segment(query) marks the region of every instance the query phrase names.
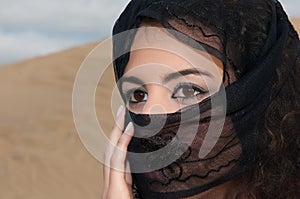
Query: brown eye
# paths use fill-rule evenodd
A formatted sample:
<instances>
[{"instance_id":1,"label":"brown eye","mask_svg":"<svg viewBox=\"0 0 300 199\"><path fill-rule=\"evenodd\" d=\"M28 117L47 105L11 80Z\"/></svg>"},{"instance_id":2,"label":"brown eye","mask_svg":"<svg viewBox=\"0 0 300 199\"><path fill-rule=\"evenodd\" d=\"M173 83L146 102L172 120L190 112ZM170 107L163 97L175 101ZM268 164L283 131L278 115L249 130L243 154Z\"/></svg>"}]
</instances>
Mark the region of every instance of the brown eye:
<instances>
[{"instance_id":1,"label":"brown eye","mask_svg":"<svg viewBox=\"0 0 300 199\"><path fill-rule=\"evenodd\" d=\"M148 97L147 93L141 90L135 90L132 94L131 99L130 97L130 102L136 103L146 101L147 99L147 95Z\"/></svg>"},{"instance_id":2,"label":"brown eye","mask_svg":"<svg viewBox=\"0 0 300 199\"><path fill-rule=\"evenodd\" d=\"M200 91L199 91L194 88L190 86L183 86L185 87L178 88L175 95L174 96L174 97L181 98L189 98L197 96L199 93L200 95Z\"/></svg>"},{"instance_id":3,"label":"brown eye","mask_svg":"<svg viewBox=\"0 0 300 199\"><path fill-rule=\"evenodd\" d=\"M192 99L196 97L200 94L204 94L208 92L198 86L193 85L188 83L182 83L184 84L179 84L175 90L173 95L171 96L174 98L188 99Z\"/></svg>"},{"instance_id":4,"label":"brown eye","mask_svg":"<svg viewBox=\"0 0 300 199\"><path fill-rule=\"evenodd\" d=\"M183 95L183 96L187 97L191 97L194 96L196 91L195 90L195 89L187 87L186 88L182 88L182 91L181 91Z\"/></svg>"}]
</instances>

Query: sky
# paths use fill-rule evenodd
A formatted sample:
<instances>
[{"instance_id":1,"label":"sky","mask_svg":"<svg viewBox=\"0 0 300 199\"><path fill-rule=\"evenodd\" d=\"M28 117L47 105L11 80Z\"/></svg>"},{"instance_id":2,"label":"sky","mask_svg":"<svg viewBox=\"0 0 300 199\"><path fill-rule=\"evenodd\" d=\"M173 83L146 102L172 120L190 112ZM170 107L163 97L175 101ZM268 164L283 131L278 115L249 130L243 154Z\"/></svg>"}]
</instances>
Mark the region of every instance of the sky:
<instances>
[{"instance_id":1,"label":"sky","mask_svg":"<svg viewBox=\"0 0 300 199\"><path fill-rule=\"evenodd\" d=\"M70 47L101 40L110 36L114 22L130 0L8 0L0 0L0 65L15 62L33 57L47 54L65 49ZM300 17L300 0L280 0L290 17Z\"/></svg>"}]
</instances>

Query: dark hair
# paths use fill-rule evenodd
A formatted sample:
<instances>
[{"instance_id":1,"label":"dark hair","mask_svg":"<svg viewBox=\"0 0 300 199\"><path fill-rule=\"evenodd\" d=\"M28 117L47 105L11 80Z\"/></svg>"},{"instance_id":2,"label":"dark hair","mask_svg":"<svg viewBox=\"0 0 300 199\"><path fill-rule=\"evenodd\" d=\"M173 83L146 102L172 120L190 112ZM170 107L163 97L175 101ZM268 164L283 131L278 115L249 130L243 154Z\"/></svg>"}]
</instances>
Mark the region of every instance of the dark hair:
<instances>
[{"instance_id":1,"label":"dark hair","mask_svg":"<svg viewBox=\"0 0 300 199\"><path fill-rule=\"evenodd\" d=\"M272 88L275 94L271 98L270 102L263 115L262 120L258 125L258 145L257 162L259 163L253 174L254 182L253 187L259 198L299 198L300 194L300 181L299 177L300 161L300 105L300 58L299 60L300 49L299 40L297 40L297 34L290 28L290 37L282 56L282 64L276 70L276 74L272 83Z\"/></svg>"},{"instance_id":2,"label":"dark hair","mask_svg":"<svg viewBox=\"0 0 300 199\"><path fill-rule=\"evenodd\" d=\"M276 55L281 57L281 64L278 64L271 86L272 94L269 100L268 104L261 117L257 119L256 136L257 146L254 169L248 174L249 180L246 184L248 193L254 198L300 198L300 91L300 45L298 35L290 23L285 13L282 12L278 14L277 18L283 21L288 21L288 36L287 41L281 54ZM231 27L238 27L233 20L229 20L227 25L228 29L227 33L229 38L227 49L228 54L235 58L229 58L230 64L238 78L249 71L256 63L250 63L254 60L259 60L268 35L272 29L271 23L272 11L269 5L271 1L262 1L252 6L261 6L261 12L256 16L257 12L244 12L246 15L240 15L236 20L247 21L243 38L238 34L233 33L233 31L241 31ZM226 13L235 14L242 13L244 9L251 9L251 6L247 7L234 8ZM282 10L281 4L277 3L276 10ZM245 52L237 57L233 54L237 52ZM272 74L264 74L267 76Z\"/></svg>"}]
</instances>

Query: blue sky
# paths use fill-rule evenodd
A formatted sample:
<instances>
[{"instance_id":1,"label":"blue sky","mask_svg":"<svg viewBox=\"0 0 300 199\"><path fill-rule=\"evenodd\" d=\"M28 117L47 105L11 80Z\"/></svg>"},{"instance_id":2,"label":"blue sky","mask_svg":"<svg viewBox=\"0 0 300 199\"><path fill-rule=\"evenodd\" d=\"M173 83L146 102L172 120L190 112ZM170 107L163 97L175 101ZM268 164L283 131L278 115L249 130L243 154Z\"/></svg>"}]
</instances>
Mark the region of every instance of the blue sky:
<instances>
[{"instance_id":1,"label":"blue sky","mask_svg":"<svg viewBox=\"0 0 300 199\"><path fill-rule=\"evenodd\" d=\"M25 0L0 0L0 64L10 63L37 56L55 52L73 46L84 44L92 41L96 41L104 38L110 36L113 23L129 1L130 0ZM280 0L290 17L300 17L300 1L296 0Z\"/></svg>"}]
</instances>

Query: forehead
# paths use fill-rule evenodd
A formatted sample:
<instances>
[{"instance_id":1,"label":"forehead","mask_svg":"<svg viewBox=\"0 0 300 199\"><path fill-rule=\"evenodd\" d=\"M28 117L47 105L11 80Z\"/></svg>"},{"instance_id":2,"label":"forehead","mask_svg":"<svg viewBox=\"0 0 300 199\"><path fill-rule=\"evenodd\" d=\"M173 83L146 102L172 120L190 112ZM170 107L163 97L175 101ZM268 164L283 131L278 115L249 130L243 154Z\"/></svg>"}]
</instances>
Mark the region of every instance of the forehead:
<instances>
[{"instance_id":1,"label":"forehead","mask_svg":"<svg viewBox=\"0 0 300 199\"><path fill-rule=\"evenodd\" d=\"M176 39L168 30L161 27L143 26L137 30L131 49L130 58L125 70L125 75L130 71L131 74L139 75L148 74L146 75L158 76L159 74L177 71L192 68L196 68L212 74L218 74L223 71L223 63L217 58L209 54L204 50L198 50L187 45Z\"/></svg>"}]
</instances>

